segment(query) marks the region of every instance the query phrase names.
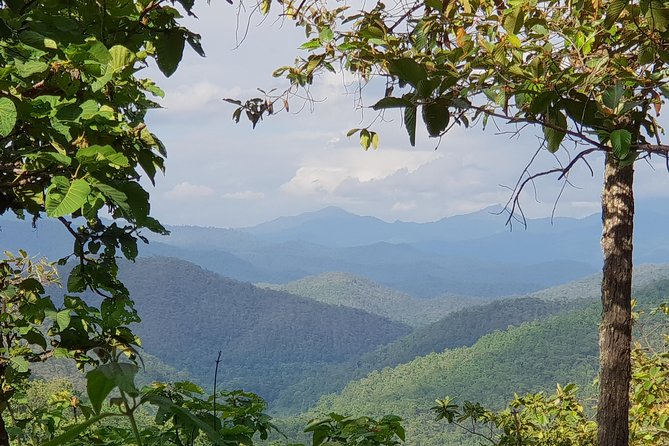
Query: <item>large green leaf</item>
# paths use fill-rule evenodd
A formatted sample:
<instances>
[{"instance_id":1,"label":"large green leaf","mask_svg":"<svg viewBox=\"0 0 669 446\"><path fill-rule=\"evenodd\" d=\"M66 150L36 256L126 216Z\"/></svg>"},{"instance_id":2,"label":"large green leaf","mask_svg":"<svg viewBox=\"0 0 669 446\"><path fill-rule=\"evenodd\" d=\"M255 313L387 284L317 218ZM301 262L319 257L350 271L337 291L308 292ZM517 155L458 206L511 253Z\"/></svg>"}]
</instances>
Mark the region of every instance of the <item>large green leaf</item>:
<instances>
[{"instance_id":1,"label":"large green leaf","mask_svg":"<svg viewBox=\"0 0 669 446\"><path fill-rule=\"evenodd\" d=\"M155 41L156 55L156 60L159 68L164 75L169 77L175 72L182 58L185 44L185 38L182 30L176 29L160 33Z\"/></svg>"},{"instance_id":2,"label":"large green leaf","mask_svg":"<svg viewBox=\"0 0 669 446\"><path fill-rule=\"evenodd\" d=\"M90 371L86 374L87 382L87 393L95 414L100 414L103 402L111 392L117 385L113 376L108 376L103 369L98 368Z\"/></svg>"},{"instance_id":3,"label":"large green leaf","mask_svg":"<svg viewBox=\"0 0 669 446\"><path fill-rule=\"evenodd\" d=\"M551 108L545 116L545 124L543 127L543 131L545 138L547 149L552 153L558 151L563 140L566 134L567 124L566 116L564 115L562 111L557 108Z\"/></svg>"},{"instance_id":4,"label":"large green leaf","mask_svg":"<svg viewBox=\"0 0 669 446\"><path fill-rule=\"evenodd\" d=\"M416 136L416 123L417 107L415 106L405 108L404 115L404 122L406 129L408 133L411 146L415 146Z\"/></svg>"},{"instance_id":5,"label":"large green leaf","mask_svg":"<svg viewBox=\"0 0 669 446\"><path fill-rule=\"evenodd\" d=\"M12 131L16 123L17 117L17 111L15 105L11 99L4 97L0 98L0 137L5 137L9 135Z\"/></svg>"},{"instance_id":6,"label":"large green leaf","mask_svg":"<svg viewBox=\"0 0 669 446\"><path fill-rule=\"evenodd\" d=\"M503 26L508 33L514 35L519 33L524 23L524 19L523 4L519 2L517 5L511 8L506 10L503 21Z\"/></svg>"},{"instance_id":7,"label":"large green leaf","mask_svg":"<svg viewBox=\"0 0 669 446\"><path fill-rule=\"evenodd\" d=\"M119 45L114 45L109 51L111 57L108 65L108 69L112 70L112 72L118 72L122 70L133 63L135 59L135 55L127 48L123 46Z\"/></svg>"},{"instance_id":8,"label":"large green leaf","mask_svg":"<svg viewBox=\"0 0 669 446\"><path fill-rule=\"evenodd\" d=\"M407 99L394 97L384 97L371 107L375 110L378 110L396 108L401 108L410 107L414 104Z\"/></svg>"},{"instance_id":9,"label":"large green leaf","mask_svg":"<svg viewBox=\"0 0 669 446\"><path fill-rule=\"evenodd\" d=\"M602 93L602 101L605 106L613 110L617 108L621 101L624 94L624 87L621 81L617 82Z\"/></svg>"},{"instance_id":10,"label":"large green leaf","mask_svg":"<svg viewBox=\"0 0 669 446\"><path fill-rule=\"evenodd\" d=\"M76 179L67 185L67 189L64 191L60 188L66 184L62 183L58 185L54 183L55 177L52 181L52 186L49 190L45 205L48 217L60 217L71 214L81 208L86 201L91 190L87 181L82 179Z\"/></svg>"},{"instance_id":11,"label":"large green leaf","mask_svg":"<svg viewBox=\"0 0 669 446\"><path fill-rule=\"evenodd\" d=\"M424 67L412 59L404 58L390 61L388 65L389 72L398 78L403 82L412 85L414 88L418 88L420 81L427 81L427 72Z\"/></svg>"},{"instance_id":12,"label":"large green leaf","mask_svg":"<svg viewBox=\"0 0 669 446\"><path fill-rule=\"evenodd\" d=\"M448 107L448 103L445 101L436 101L423 105L422 110L422 117L430 136L433 137L438 137L445 131L448 126L450 119L450 113Z\"/></svg>"},{"instance_id":13,"label":"large green leaf","mask_svg":"<svg viewBox=\"0 0 669 446\"><path fill-rule=\"evenodd\" d=\"M628 130L624 129L618 129L611 132L610 137L610 141L613 148L614 155L621 160L626 158L629 153L631 145L632 135Z\"/></svg>"},{"instance_id":14,"label":"large green leaf","mask_svg":"<svg viewBox=\"0 0 669 446\"><path fill-rule=\"evenodd\" d=\"M630 0L614 0L610 1L606 12L606 16L604 24L604 28L610 28L617 20L620 16L622 12L625 8L630 2Z\"/></svg>"}]
</instances>

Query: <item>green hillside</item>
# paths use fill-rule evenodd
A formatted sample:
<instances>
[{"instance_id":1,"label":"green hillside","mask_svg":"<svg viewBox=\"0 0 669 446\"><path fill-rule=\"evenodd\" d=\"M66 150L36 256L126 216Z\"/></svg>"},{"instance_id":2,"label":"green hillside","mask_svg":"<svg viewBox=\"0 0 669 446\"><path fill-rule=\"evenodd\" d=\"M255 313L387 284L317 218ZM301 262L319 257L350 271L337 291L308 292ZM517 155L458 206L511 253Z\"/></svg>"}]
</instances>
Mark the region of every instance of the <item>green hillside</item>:
<instances>
[{"instance_id":1,"label":"green hillside","mask_svg":"<svg viewBox=\"0 0 669 446\"><path fill-rule=\"evenodd\" d=\"M398 291L382 286L363 277L344 272L329 272L314 276L310 276L284 285L268 284L257 284L261 287L282 291L313 299L330 304L356 308L416 327L423 326L435 322L451 312L470 306L487 302L488 300L468 296L446 295L431 299L419 299Z\"/></svg>"},{"instance_id":2,"label":"green hillside","mask_svg":"<svg viewBox=\"0 0 669 446\"><path fill-rule=\"evenodd\" d=\"M143 321L135 328L146 350L177 369L187 369L193 379L206 386L213 381L214 366L218 351L222 352L219 382L222 388L241 388L258 393L271 402L280 390L308 375L324 364L346 362L409 333L408 326L360 310L327 304L281 292L261 289L249 284L228 279L179 259L154 257L142 259L133 264L124 264L120 272L121 279L128 287Z\"/></svg>"},{"instance_id":3,"label":"green hillside","mask_svg":"<svg viewBox=\"0 0 669 446\"><path fill-rule=\"evenodd\" d=\"M417 329L408 335L344 364L333 364L324 366L320 372L282 390L274 404L277 411L289 413L306 409L314 404L323 393L337 392L343 389L350 380L362 378L371 372L411 361L420 356L455 348L470 346L487 334L526 322L542 319L584 305L583 301L577 300L567 302L553 301L546 301L534 298L518 298L498 301L453 312L435 323Z\"/></svg>"},{"instance_id":4,"label":"green hillside","mask_svg":"<svg viewBox=\"0 0 669 446\"><path fill-rule=\"evenodd\" d=\"M593 396L593 384L598 364L597 329L600 311L598 303L540 321L528 323L484 336L471 347L448 350L442 353L432 353L396 367L373 372L363 379L350 382L340 393L324 396L316 406L301 418L300 422L319 413L335 412L354 415L358 414L379 415L391 413L403 416L409 444L423 446L473 444L435 422L429 410L434 399L449 395L461 402L465 400L479 401L489 406L499 408L516 393L533 392L553 389L556 383L574 382L580 385L585 396ZM635 292L641 307L652 307L663 301L669 293L669 279L664 279ZM284 421L284 428L296 435L295 421Z\"/></svg>"}]
</instances>

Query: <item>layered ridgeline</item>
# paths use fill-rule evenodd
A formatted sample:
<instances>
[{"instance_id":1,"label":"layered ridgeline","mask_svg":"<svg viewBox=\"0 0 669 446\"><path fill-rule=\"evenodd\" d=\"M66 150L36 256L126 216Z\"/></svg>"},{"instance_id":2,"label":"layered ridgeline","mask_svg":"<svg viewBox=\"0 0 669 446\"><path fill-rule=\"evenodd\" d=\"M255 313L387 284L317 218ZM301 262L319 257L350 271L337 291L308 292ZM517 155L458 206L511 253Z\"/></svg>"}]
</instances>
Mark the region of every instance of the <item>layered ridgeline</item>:
<instances>
[{"instance_id":1,"label":"layered ridgeline","mask_svg":"<svg viewBox=\"0 0 669 446\"><path fill-rule=\"evenodd\" d=\"M221 388L240 388L256 392L271 402L283 388L302 379L324 364L346 362L409 333L410 327L357 309L331 305L282 292L257 288L251 284L228 279L182 260L156 257L141 259L135 263L122 265L120 276L130 291L143 322L134 329L141 338L145 349L173 367L188 370L192 378L206 386L213 382L215 361L220 350L221 358L218 378Z\"/></svg>"},{"instance_id":2,"label":"layered ridgeline","mask_svg":"<svg viewBox=\"0 0 669 446\"><path fill-rule=\"evenodd\" d=\"M152 244L140 247L140 255L157 255L178 257L237 280L281 284L331 271L342 271L364 276L381 284L421 298L451 294L494 297L523 294L580 277L596 271L600 256L585 255L591 245L597 248L598 232L591 220L560 219L552 226L544 221L529 221L529 231L509 232L503 217L484 212L448 218L432 223L388 223L369 217L362 217L336 209L327 209L241 230L191 227L169 227L172 235L165 237L149 234ZM55 259L72 251L72 239L59 222L39 221L35 230L29 223L0 218L0 247L12 250L23 248L33 255L41 254ZM486 247L497 239L515 243L512 262L503 258L503 251L493 253ZM575 241L580 250L578 254L561 249ZM531 238L531 244L522 241ZM658 248L664 245L656 240Z\"/></svg>"},{"instance_id":3,"label":"layered ridgeline","mask_svg":"<svg viewBox=\"0 0 669 446\"><path fill-rule=\"evenodd\" d=\"M392 413L403 417L409 443L424 446L476 445L477 440L454 431L441 422L436 422L430 409L435 399L448 395L460 401L478 401L494 408L500 408L517 393L554 390L556 383L576 382L581 388L582 395L586 400L596 394L593 385L598 363L597 329L601 310L598 303L592 303L587 306L541 320L485 335L470 347L452 349L419 357L410 362L371 373L363 379L350 382L341 392L323 397L315 407L300 416L280 419L280 428L299 438L299 424L322 413L334 412L353 415L380 415ZM665 301L669 293L669 282L665 268L656 268L655 272L664 271L664 277L658 275L653 283L636 289L635 294L641 308L652 308Z\"/></svg>"},{"instance_id":4,"label":"layered ridgeline","mask_svg":"<svg viewBox=\"0 0 669 446\"><path fill-rule=\"evenodd\" d=\"M488 299L448 294L430 299L420 299L378 284L364 277L342 272L329 272L315 276L311 276L283 285L260 283L256 286L282 291L330 304L356 308L416 327L424 326L439 320L451 312L471 306L486 303Z\"/></svg>"},{"instance_id":5,"label":"layered ridgeline","mask_svg":"<svg viewBox=\"0 0 669 446\"><path fill-rule=\"evenodd\" d=\"M362 378L371 372L409 362L419 357L433 353L440 353L447 349L471 346L483 336L495 331L507 329L511 325L517 325L525 322L539 320L583 305L583 300L561 301L547 301L535 298L516 298L502 300L453 312L436 322L416 329L410 334L346 363L324 365L318 373L304 378L299 382L282 390L273 405L275 411L286 414L299 412L313 406L323 394L341 391L349 381Z\"/></svg>"}]
</instances>

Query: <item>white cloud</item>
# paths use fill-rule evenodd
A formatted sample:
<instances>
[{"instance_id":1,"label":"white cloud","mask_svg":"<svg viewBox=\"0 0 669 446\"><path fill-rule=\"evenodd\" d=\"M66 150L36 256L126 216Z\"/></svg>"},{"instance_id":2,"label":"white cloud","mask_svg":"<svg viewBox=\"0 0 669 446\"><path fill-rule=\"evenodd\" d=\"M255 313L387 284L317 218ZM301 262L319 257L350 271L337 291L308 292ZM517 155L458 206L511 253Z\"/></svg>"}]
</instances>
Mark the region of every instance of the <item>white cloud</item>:
<instances>
[{"instance_id":1,"label":"white cloud","mask_svg":"<svg viewBox=\"0 0 669 446\"><path fill-rule=\"evenodd\" d=\"M196 185L186 181L187 182L182 182L176 185L170 190L163 194L165 198L172 201L177 201L207 198L212 196L216 193L213 188L203 185Z\"/></svg>"},{"instance_id":2,"label":"white cloud","mask_svg":"<svg viewBox=\"0 0 669 446\"><path fill-rule=\"evenodd\" d=\"M434 152L413 152L391 149L380 152L369 151L365 152L358 148L336 149L319 153L317 157L311 156L304 159L292 178L281 186L281 190L288 193L300 195L305 194L332 194L344 183L352 181L366 183L386 178L400 171L413 172L422 166L442 157Z\"/></svg>"},{"instance_id":3,"label":"white cloud","mask_svg":"<svg viewBox=\"0 0 669 446\"><path fill-rule=\"evenodd\" d=\"M245 191L226 193L221 196L226 199L237 200L255 200L264 198L265 194L261 192L256 192L249 190Z\"/></svg>"}]
</instances>

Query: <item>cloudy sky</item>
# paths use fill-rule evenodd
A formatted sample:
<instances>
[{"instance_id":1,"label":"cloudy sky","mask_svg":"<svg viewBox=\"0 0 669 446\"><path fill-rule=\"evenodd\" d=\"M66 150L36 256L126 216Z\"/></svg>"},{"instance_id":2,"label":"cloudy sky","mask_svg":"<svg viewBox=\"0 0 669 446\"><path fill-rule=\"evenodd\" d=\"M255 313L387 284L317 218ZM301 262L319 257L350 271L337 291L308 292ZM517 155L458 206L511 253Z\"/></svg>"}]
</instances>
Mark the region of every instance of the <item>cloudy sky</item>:
<instances>
[{"instance_id":1,"label":"cloudy sky","mask_svg":"<svg viewBox=\"0 0 669 446\"><path fill-rule=\"evenodd\" d=\"M381 148L367 151L362 150L356 137L346 138L348 129L365 126L375 117L372 112L359 107L356 84L338 74L317 78L311 94L318 101L312 107L302 107L298 99L291 103L291 112L277 115L259 124L254 131L246 120L236 124L230 118L235 107L221 100L226 97L243 98L258 96L257 89L285 88L285 83L270 76L275 68L292 63L305 36L290 23L270 19L261 23L259 16L242 15L238 30L236 8L221 0L213 0L210 6L202 5L196 10L199 20L187 22L189 27L202 35L207 58L201 58L188 50L178 72L167 80L155 70L145 72L165 89L164 109L150 113L149 124L168 147L167 173L152 192L153 214L165 223L233 227L248 226L284 215L292 215L333 205L361 215L372 215L386 220L429 221L505 203L510 194L506 186L513 186L540 142L536 135L526 131L521 137L498 133L514 129L490 125L486 131L455 129L439 142L420 133L415 149L410 147L399 114L389 114L372 128L380 133ZM594 178L583 164L571 176L573 187L566 188L557 207L557 215L582 216L598 211L603 159L593 157ZM549 216L562 184L554 177L541 180L524 198L523 206L530 216ZM659 159L655 168L645 163L637 163L637 197L668 195L669 177ZM555 166L556 158L544 151L538 157L535 169ZM372 85L364 105L372 105L376 86ZM248 36L237 49L237 41L249 22Z\"/></svg>"}]
</instances>

